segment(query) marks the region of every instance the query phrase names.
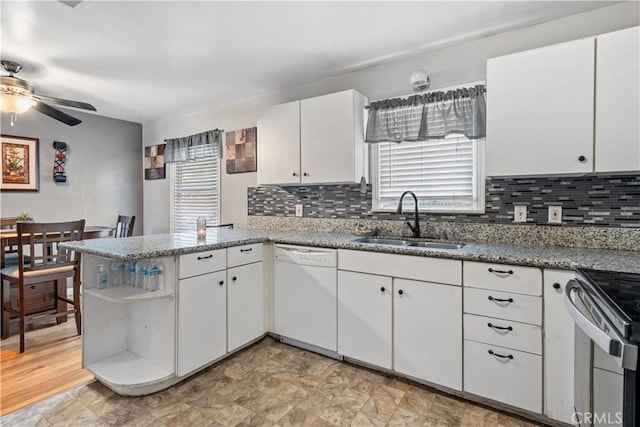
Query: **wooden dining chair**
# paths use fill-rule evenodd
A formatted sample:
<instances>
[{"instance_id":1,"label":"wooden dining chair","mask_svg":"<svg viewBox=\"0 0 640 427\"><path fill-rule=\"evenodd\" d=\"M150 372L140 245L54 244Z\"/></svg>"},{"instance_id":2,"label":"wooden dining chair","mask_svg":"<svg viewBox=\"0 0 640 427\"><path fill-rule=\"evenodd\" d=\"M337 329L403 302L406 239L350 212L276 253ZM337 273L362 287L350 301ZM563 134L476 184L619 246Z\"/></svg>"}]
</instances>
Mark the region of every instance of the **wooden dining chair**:
<instances>
[{"instance_id":1,"label":"wooden dining chair","mask_svg":"<svg viewBox=\"0 0 640 427\"><path fill-rule=\"evenodd\" d=\"M8 266L16 266L18 262L17 246L9 246L1 248L0 263L0 269ZM5 217L0 219L0 229L7 230L11 230L17 228L18 218L16 217Z\"/></svg>"},{"instance_id":2,"label":"wooden dining chair","mask_svg":"<svg viewBox=\"0 0 640 427\"><path fill-rule=\"evenodd\" d=\"M17 316L19 320L20 340L20 353L24 353L25 345L25 324L64 317L74 313L77 332L81 335L80 282L80 253L59 247L60 243L69 241L82 240L85 223L85 219L77 221L57 223L27 223L19 222L17 226L18 242L18 258L19 262L17 266L7 267L1 270L3 301L2 313L3 321L3 328L9 324L10 315ZM48 311L27 315L26 310L25 289L44 282L53 282L64 286L56 286L55 298L56 302L56 307ZM9 304L10 287L18 287L18 308ZM70 300L67 295L66 280L73 277L73 296ZM29 261L25 260L24 255L29 255ZM71 304L73 308L68 310L67 304Z\"/></svg>"},{"instance_id":3,"label":"wooden dining chair","mask_svg":"<svg viewBox=\"0 0 640 427\"><path fill-rule=\"evenodd\" d=\"M129 216L119 215L117 221L115 232L115 238L124 237L128 237L132 236L135 222L135 216Z\"/></svg>"}]
</instances>

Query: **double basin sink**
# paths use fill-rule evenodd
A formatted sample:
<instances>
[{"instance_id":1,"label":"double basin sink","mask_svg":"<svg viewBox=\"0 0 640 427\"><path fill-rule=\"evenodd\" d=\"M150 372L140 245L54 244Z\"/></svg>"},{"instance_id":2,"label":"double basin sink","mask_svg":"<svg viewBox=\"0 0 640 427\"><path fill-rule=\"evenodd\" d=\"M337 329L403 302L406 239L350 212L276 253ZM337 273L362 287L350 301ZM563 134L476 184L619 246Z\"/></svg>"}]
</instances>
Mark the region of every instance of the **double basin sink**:
<instances>
[{"instance_id":1,"label":"double basin sink","mask_svg":"<svg viewBox=\"0 0 640 427\"><path fill-rule=\"evenodd\" d=\"M440 249L455 250L463 248L465 244L460 244L441 242L407 240L400 238L388 238L366 237L354 239L353 242L358 243L384 245L407 247L417 247L435 249Z\"/></svg>"}]
</instances>

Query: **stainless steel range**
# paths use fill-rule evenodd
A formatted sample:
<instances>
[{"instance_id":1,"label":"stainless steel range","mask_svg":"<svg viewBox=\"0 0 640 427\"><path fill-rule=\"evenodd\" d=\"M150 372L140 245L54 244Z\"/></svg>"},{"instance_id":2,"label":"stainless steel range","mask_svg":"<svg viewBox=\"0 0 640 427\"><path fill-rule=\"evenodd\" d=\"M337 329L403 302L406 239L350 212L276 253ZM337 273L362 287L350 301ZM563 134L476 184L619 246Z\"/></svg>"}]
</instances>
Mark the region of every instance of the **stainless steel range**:
<instances>
[{"instance_id":1,"label":"stainless steel range","mask_svg":"<svg viewBox=\"0 0 640 427\"><path fill-rule=\"evenodd\" d=\"M638 346L640 342L640 274L580 269L576 275L576 279L569 281L565 289L565 304L576 325L576 345L575 382L576 400L574 422L581 426L611 426L636 427L640 421L639 384L636 374L638 370Z\"/></svg>"}]
</instances>

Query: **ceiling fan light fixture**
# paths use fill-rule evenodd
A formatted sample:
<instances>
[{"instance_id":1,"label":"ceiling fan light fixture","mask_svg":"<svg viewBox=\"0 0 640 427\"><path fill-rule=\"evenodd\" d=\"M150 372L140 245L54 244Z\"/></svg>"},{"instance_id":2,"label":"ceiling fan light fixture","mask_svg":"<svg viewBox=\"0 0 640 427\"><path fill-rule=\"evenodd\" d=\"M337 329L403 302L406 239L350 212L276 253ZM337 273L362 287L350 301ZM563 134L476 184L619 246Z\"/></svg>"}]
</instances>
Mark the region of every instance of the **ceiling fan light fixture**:
<instances>
[{"instance_id":1,"label":"ceiling fan light fixture","mask_svg":"<svg viewBox=\"0 0 640 427\"><path fill-rule=\"evenodd\" d=\"M18 114L23 113L27 111L36 104L36 101L32 99L27 97L11 95L7 94L0 94L0 110L4 113L11 113Z\"/></svg>"}]
</instances>

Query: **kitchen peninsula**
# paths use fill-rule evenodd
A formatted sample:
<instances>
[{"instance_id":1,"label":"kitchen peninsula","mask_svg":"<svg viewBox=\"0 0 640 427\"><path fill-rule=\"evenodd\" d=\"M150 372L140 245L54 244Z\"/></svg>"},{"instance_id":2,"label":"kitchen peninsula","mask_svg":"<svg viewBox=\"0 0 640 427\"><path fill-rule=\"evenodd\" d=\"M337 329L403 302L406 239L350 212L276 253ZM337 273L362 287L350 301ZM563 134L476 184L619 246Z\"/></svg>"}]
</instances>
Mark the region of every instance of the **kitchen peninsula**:
<instances>
[{"instance_id":1,"label":"kitchen peninsula","mask_svg":"<svg viewBox=\"0 0 640 427\"><path fill-rule=\"evenodd\" d=\"M605 268L640 274L640 252L629 251L526 246L499 244L467 243L458 249L439 249L402 245L364 243L351 234L302 232L280 230L237 229L233 230L209 230L205 240L198 240L195 234L171 234L85 241L65 244L83 254L83 365L108 387L122 395L145 395L168 387L262 338L267 333L282 334L274 328L273 318L278 307L274 302L273 244L338 249L337 272L349 272L338 276L337 288L351 285L340 281L341 277L387 277L395 291L400 284L419 293L422 285L435 284L443 289L456 289L457 317L465 321L465 336L461 327L450 332L458 347L459 375L462 379L462 344L470 356L481 344L512 353L527 363L526 370L536 381L525 387L521 384L505 384L513 391L507 397L473 386L482 384L481 372L491 372L491 366L479 366L464 358L464 382L452 386L415 373L407 373L397 366L382 368L454 394L475 400L493 402L514 412L528 415L544 413L542 402L552 379L542 382L543 359L548 373L553 372L552 344L546 343L543 355L543 315L565 315L560 292L551 284L567 282L575 268ZM150 261L163 267L163 289L151 291L125 284L98 289L96 274L99 265ZM515 328L525 327L532 332L520 342L495 342L493 336L471 337L474 328L466 323L488 317L511 319ZM473 305L488 298L475 295L490 292L532 302L530 307L513 306L508 313L497 313L500 307L489 307L490 313L480 306L474 312ZM426 262L442 267L443 258L457 261L446 264L448 280L440 280L419 266ZM368 361L342 352L337 354L357 363ZM401 350L411 358L417 348ZM506 277L499 277L500 271L513 271ZM394 292L395 306L401 300ZM545 322L545 328L557 325ZM464 294L465 312L461 309Z\"/></svg>"}]
</instances>

